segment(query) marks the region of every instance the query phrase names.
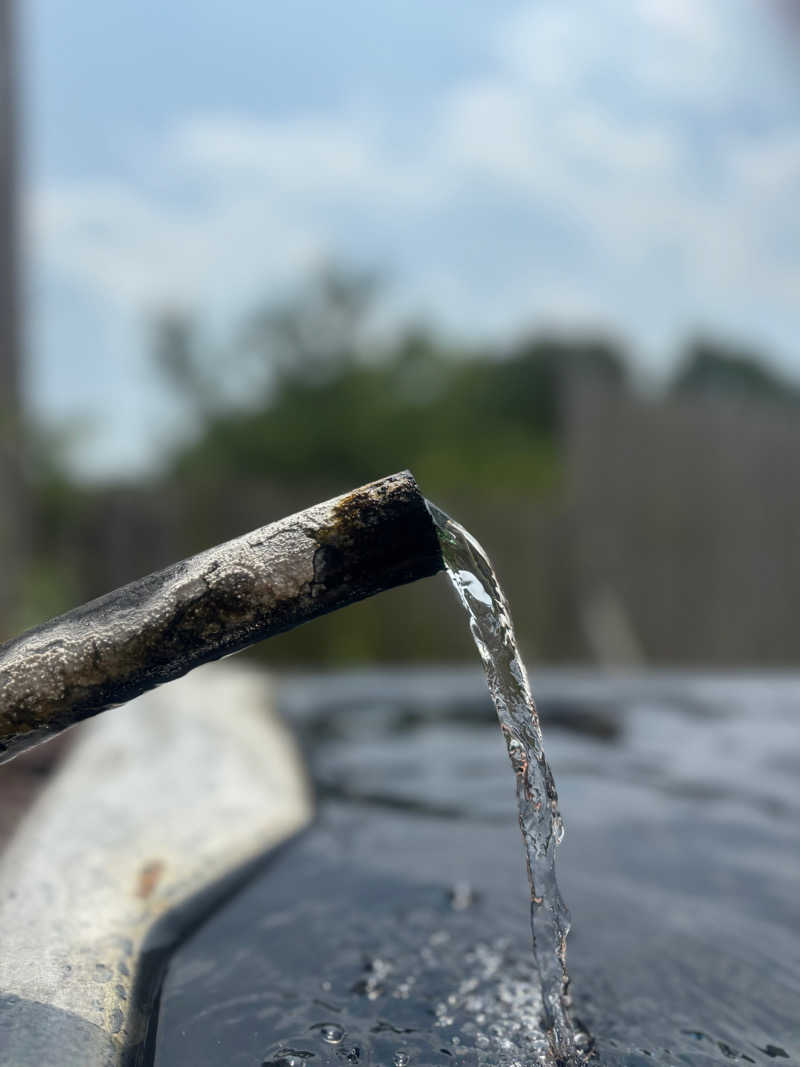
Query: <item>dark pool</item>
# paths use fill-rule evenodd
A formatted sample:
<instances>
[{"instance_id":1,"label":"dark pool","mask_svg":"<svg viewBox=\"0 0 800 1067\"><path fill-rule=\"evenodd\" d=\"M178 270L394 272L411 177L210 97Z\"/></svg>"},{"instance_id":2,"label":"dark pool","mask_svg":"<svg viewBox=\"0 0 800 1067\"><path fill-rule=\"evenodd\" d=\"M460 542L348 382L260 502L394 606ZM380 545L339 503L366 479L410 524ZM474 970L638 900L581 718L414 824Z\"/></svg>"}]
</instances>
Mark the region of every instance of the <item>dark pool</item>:
<instances>
[{"instance_id":1,"label":"dark pool","mask_svg":"<svg viewBox=\"0 0 800 1067\"><path fill-rule=\"evenodd\" d=\"M479 669L330 675L286 679L281 700L304 745L321 804L317 824L272 857L259 876L175 954L164 985L156 1044L156 1067L321 1067L325 1065L531 1067L544 1051L528 938L527 892L511 772ZM596 1064L800 1063L800 677L667 675L625 680L552 671L532 678L567 827L558 873L573 919L569 958L575 1014L594 1039Z\"/></svg>"}]
</instances>

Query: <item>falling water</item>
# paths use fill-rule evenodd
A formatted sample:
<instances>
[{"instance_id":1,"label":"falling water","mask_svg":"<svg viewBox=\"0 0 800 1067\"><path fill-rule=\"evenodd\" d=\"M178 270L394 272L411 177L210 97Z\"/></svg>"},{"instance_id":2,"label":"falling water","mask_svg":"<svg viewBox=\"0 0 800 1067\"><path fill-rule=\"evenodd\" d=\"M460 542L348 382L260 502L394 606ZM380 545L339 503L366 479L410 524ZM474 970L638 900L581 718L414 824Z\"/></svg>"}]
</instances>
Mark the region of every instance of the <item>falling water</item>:
<instances>
[{"instance_id":1,"label":"falling water","mask_svg":"<svg viewBox=\"0 0 800 1067\"><path fill-rule=\"evenodd\" d=\"M519 821L525 845L531 897L531 921L534 957L540 978L549 1040L556 1061L569 1062L577 1057L576 1039L568 1011L568 976L566 966L566 940L571 921L557 884L555 870L556 849L564 834L553 776L545 758L540 724L523 662L518 651L508 606L490 561L477 541L452 519L429 502L449 576L469 616L470 627L488 679L489 688L515 774Z\"/></svg>"}]
</instances>

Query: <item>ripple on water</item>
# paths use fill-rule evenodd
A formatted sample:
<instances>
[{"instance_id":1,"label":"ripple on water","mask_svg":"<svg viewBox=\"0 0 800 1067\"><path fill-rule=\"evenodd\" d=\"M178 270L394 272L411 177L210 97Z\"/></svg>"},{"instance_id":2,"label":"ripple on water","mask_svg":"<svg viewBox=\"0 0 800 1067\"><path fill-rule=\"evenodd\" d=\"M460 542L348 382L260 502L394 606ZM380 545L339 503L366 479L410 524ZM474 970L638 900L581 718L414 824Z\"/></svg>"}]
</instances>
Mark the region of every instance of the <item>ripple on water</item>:
<instances>
[{"instance_id":1,"label":"ripple on water","mask_svg":"<svg viewBox=\"0 0 800 1067\"><path fill-rule=\"evenodd\" d=\"M262 1008L275 1022L276 1040L261 1062L267 1067L297 1067L313 1057L313 1065L337 1067L350 1063L404 1067L432 1067L457 1062L464 1067L531 1067L548 1062L548 1042L542 1025L543 1004L526 937L522 934L519 945L507 935L484 939L475 937L482 924L480 907L453 909L450 895L424 890L405 900L404 915L366 915L333 933L339 950L319 954L326 972L316 974L313 986L285 975L282 989L264 995L275 1000L274 1009ZM316 922L306 919L307 936L317 938ZM470 897L469 887L460 885L457 894L462 901ZM334 1018L319 1018L321 999ZM367 942L371 950L365 953L358 946Z\"/></svg>"}]
</instances>

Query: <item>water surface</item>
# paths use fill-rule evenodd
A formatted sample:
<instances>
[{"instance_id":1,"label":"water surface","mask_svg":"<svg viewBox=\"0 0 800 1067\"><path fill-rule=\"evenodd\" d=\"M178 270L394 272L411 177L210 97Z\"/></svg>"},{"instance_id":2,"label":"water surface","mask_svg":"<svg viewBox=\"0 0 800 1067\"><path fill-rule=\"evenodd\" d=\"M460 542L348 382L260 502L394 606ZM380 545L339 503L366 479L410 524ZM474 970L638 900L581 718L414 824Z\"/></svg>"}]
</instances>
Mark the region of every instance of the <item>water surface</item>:
<instances>
[{"instance_id":1,"label":"water surface","mask_svg":"<svg viewBox=\"0 0 800 1067\"><path fill-rule=\"evenodd\" d=\"M320 803L318 823L298 840L276 854L262 875L177 952L166 979L156 1049L156 1067L260 1067L290 1055L308 1067L354 1063L388 1067L407 1056L409 1066L527 1067L548 1054L526 928L529 904L506 755L480 669L311 674L286 680L282 701L305 746ZM574 1014L596 1040L596 1062L611 1067L800 1063L800 678L666 675L620 680L589 674L537 671L537 702L569 832L559 852L559 880L572 911L570 966ZM327 1024L343 1029L337 1044L324 1039Z\"/></svg>"}]
</instances>

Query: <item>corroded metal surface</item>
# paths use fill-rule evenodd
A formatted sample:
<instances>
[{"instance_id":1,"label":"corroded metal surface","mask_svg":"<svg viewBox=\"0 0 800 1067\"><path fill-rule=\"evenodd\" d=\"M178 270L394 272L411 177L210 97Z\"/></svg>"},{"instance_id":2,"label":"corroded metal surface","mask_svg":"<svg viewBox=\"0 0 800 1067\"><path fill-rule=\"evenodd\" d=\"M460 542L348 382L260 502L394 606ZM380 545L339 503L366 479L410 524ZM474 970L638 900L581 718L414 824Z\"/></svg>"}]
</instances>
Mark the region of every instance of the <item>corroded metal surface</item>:
<instances>
[{"instance_id":1,"label":"corroded metal surface","mask_svg":"<svg viewBox=\"0 0 800 1067\"><path fill-rule=\"evenodd\" d=\"M153 1006L168 951L229 891L239 885L264 852L298 831L311 817L311 805L305 777L294 743L274 713L268 678L245 667L227 663L211 665L169 687L145 695L133 706L87 724L56 776L30 810L0 861L0 1067L37 1067L46 1062L63 1067L139 1067L145 1057Z\"/></svg>"},{"instance_id":2,"label":"corroded metal surface","mask_svg":"<svg viewBox=\"0 0 800 1067\"><path fill-rule=\"evenodd\" d=\"M267 526L142 579L49 622L0 647L0 763L74 723L134 697L193 668L383 590L433 574L442 568L441 554L431 518L411 473L401 472Z\"/></svg>"}]
</instances>

